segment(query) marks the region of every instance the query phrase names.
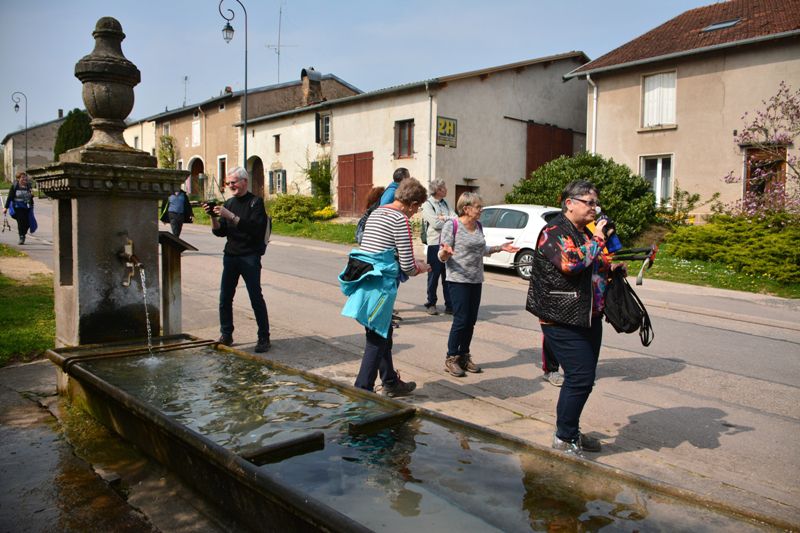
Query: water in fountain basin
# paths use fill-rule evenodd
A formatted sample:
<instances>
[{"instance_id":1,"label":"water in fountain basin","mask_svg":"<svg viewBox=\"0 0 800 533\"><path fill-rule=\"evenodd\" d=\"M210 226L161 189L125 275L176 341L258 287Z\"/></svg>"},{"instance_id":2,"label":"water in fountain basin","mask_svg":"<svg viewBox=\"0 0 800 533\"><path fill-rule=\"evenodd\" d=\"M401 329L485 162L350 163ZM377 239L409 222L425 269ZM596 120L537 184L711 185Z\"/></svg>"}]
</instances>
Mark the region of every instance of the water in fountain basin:
<instances>
[{"instance_id":1,"label":"water in fountain basin","mask_svg":"<svg viewBox=\"0 0 800 533\"><path fill-rule=\"evenodd\" d=\"M757 531L761 528L735 520L605 476L591 475L586 471L517 448L492 437L422 417L371 435L350 435L346 424L387 411L384 405L350 396L335 388L243 358L202 347L156 355L158 370L140 364L147 356L84 361L79 364L107 382L140 399L175 420L236 453L244 453L319 429L325 433L325 449L261 467L272 475L375 530L464 531L546 531L554 529L596 531L668 531L676 529L696 531Z\"/></svg>"}]
</instances>

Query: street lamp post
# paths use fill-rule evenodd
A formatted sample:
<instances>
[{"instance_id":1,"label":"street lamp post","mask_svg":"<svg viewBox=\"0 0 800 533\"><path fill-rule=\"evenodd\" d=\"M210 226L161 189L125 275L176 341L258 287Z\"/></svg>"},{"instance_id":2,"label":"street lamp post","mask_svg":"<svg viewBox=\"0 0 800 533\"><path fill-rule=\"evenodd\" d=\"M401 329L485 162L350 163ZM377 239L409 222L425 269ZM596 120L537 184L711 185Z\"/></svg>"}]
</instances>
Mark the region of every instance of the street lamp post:
<instances>
[{"instance_id":1,"label":"street lamp post","mask_svg":"<svg viewBox=\"0 0 800 533\"><path fill-rule=\"evenodd\" d=\"M28 132L27 113L28 107L27 96L21 92L17 91L11 94L11 100L15 103L14 108L15 112L19 111L20 96L24 99L25 113L25 157L24 161L25 171L29 170L28 169ZM13 166L13 153L12 155L12 168Z\"/></svg>"},{"instance_id":2,"label":"street lamp post","mask_svg":"<svg viewBox=\"0 0 800 533\"><path fill-rule=\"evenodd\" d=\"M243 150L244 160L243 165L245 169L247 165L247 146L248 102L247 90L248 86L247 82L248 66L247 56L248 52L247 13L246 9L240 0L235 0L241 7L244 13L245 35L244 72L244 84L243 107L244 111L243 130ZM232 9L225 9L229 16L223 13L222 6L224 0L220 0L218 8L220 15L227 21L222 31L224 40L228 43L233 39L234 34L234 30L230 23L233 19L235 15Z\"/></svg>"}]
</instances>

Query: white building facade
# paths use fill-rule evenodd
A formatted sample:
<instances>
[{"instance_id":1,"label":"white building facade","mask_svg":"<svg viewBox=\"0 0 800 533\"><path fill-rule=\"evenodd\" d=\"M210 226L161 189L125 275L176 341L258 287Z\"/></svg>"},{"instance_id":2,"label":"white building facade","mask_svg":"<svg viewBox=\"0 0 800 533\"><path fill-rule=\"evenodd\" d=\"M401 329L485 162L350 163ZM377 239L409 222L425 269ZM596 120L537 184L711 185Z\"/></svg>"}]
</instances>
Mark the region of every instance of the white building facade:
<instances>
[{"instance_id":1,"label":"white building facade","mask_svg":"<svg viewBox=\"0 0 800 533\"><path fill-rule=\"evenodd\" d=\"M270 178L265 196L284 193L311 194L311 186L304 171L313 161L329 156L334 167L332 184L333 204L342 216L355 216L364 210L364 201L371 187L389 185L393 171L402 166L425 185L438 177L448 184L448 200L453 206L458 195L467 190L479 192L487 204L501 202L512 186L546 161L563 154L570 155L585 148L586 107L585 102L586 82L581 80L563 81L562 76L588 60L581 51L564 54L419 82L329 101L299 109L252 119L248 122L250 155L260 159Z\"/></svg>"}]
</instances>

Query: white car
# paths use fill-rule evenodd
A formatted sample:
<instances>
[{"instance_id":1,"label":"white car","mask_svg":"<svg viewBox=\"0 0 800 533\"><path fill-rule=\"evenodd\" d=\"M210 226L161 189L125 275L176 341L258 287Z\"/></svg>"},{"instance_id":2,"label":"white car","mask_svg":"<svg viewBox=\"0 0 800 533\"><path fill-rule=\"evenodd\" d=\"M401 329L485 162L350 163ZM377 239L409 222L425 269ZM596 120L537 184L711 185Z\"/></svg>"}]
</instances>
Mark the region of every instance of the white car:
<instances>
[{"instance_id":1,"label":"white car","mask_svg":"<svg viewBox=\"0 0 800 533\"><path fill-rule=\"evenodd\" d=\"M530 279L533 254L536 245L536 241L542 228L560 212L559 208L536 205L520 204L504 204L484 207L480 219L487 245L494 246L510 241L521 250L514 254L502 251L483 258L484 264L494 266L508 268L514 268L519 276L526 280Z\"/></svg>"}]
</instances>

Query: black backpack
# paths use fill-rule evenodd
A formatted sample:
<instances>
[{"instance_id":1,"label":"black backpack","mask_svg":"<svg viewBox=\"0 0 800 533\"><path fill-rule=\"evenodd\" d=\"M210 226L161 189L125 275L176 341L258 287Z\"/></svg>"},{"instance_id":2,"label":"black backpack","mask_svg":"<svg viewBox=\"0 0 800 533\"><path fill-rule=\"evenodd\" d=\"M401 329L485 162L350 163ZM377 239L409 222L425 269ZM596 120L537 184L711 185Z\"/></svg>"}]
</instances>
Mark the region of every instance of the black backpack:
<instances>
[{"instance_id":1,"label":"black backpack","mask_svg":"<svg viewBox=\"0 0 800 533\"><path fill-rule=\"evenodd\" d=\"M606 319L618 333L632 333L638 330L641 341L644 346L649 346L654 336L649 316L643 304L628 282L623 269L618 268L612 271L610 280L605 297L605 305L604 312Z\"/></svg>"}]
</instances>

